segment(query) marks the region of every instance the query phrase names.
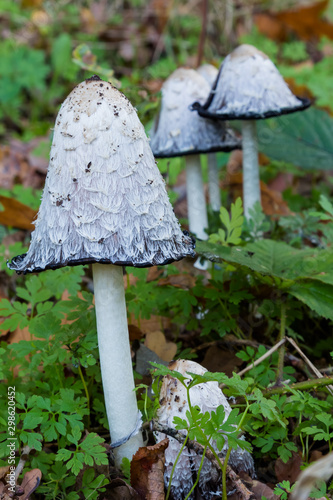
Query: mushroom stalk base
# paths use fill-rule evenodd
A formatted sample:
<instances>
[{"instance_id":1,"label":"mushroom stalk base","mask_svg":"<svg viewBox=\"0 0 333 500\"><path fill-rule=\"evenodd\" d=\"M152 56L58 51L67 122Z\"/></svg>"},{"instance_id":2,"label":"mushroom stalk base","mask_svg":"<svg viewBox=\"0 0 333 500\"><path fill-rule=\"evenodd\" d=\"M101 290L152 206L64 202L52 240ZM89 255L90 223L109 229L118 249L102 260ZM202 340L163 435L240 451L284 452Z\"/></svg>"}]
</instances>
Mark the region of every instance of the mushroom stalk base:
<instances>
[{"instance_id":1,"label":"mushroom stalk base","mask_svg":"<svg viewBox=\"0 0 333 500\"><path fill-rule=\"evenodd\" d=\"M203 230L208 227L208 221L206 205L200 159L200 155L188 155L186 158L186 177L187 199L189 226L190 231L195 234L197 238L204 240L208 239L208 234Z\"/></svg>"},{"instance_id":2,"label":"mushroom stalk base","mask_svg":"<svg viewBox=\"0 0 333 500\"><path fill-rule=\"evenodd\" d=\"M258 149L256 129L256 122L253 120L244 120L242 123L242 137L243 159L243 194L244 214L247 219L250 219L249 211L255 204L257 202L261 203L259 167L258 158Z\"/></svg>"},{"instance_id":3,"label":"mushroom stalk base","mask_svg":"<svg viewBox=\"0 0 333 500\"><path fill-rule=\"evenodd\" d=\"M131 434L136 425L138 412L134 383L127 319L125 296L122 267L111 265L93 264L93 273L96 315L99 351L105 402L112 443L118 441ZM118 448L114 449L116 465L120 465L123 457L130 459L143 444L142 434L139 432Z\"/></svg>"},{"instance_id":4,"label":"mushroom stalk base","mask_svg":"<svg viewBox=\"0 0 333 500\"><path fill-rule=\"evenodd\" d=\"M218 170L216 154L214 153L210 153L207 155L208 169L208 178L209 192L210 204L213 211L219 212L221 207L221 199L219 183L219 174Z\"/></svg>"}]
</instances>

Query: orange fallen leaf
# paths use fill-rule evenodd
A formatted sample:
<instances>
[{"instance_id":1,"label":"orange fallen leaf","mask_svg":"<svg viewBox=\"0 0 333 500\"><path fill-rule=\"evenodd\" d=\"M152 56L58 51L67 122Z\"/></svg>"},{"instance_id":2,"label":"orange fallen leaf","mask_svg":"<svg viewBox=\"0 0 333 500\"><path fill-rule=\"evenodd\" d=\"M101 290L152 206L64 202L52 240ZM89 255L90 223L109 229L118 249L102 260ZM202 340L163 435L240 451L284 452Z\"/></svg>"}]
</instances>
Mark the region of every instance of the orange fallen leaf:
<instances>
[{"instance_id":1,"label":"orange fallen leaf","mask_svg":"<svg viewBox=\"0 0 333 500\"><path fill-rule=\"evenodd\" d=\"M168 362L172 360L175 356L177 351L177 345L173 342L167 341L164 334L160 331L154 331L146 333L146 338L144 344L147 347L152 351L156 353L159 357L161 359Z\"/></svg>"},{"instance_id":2,"label":"orange fallen leaf","mask_svg":"<svg viewBox=\"0 0 333 500\"><path fill-rule=\"evenodd\" d=\"M169 443L168 437L153 446L141 447L134 456L131 463L131 483L133 487L138 493L143 500L164 500L164 452Z\"/></svg>"},{"instance_id":3,"label":"orange fallen leaf","mask_svg":"<svg viewBox=\"0 0 333 500\"><path fill-rule=\"evenodd\" d=\"M2 210L0 210L0 224L3 225L13 227L20 229L24 229L32 231L34 230L34 226L32 223L38 212L25 205L15 199L0 195L0 202Z\"/></svg>"},{"instance_id":4,"label":"orange fallen leaf","mask_svg":"<svg viewBox=\"0 0 333 500\"><path fill-rule=\"evenodd\" d=\"M318 2L313 2L313 4L304 6L298 6L287 10L274 13L270 12L261 13L254 16L255 22L260 32L268 37L278 41L284 41L290 32L295 33L301 40L309 40L315 38L320 39L323 35L332 40L333 38L333 24L321 17L328 6L329 0L323 0Z\"/></svg>"},{"instance_id":5,"label":"orange fallen leaf","mask_svg":"<svg viewBox=\"0 0 333 500\"><path fill-rule=\"evenodd\" d=\"M263 210L266 215L289 215L291 213L287 204L283 199L281 193L280 193L269 188L264 182L260 181L261 199ZM242 192L243 178L242 173L236 173L228 176L227 182L226 182L231 189L233 193L233 198L235 199L240 196L242 197Z\"/></svg>"}]
</instances>

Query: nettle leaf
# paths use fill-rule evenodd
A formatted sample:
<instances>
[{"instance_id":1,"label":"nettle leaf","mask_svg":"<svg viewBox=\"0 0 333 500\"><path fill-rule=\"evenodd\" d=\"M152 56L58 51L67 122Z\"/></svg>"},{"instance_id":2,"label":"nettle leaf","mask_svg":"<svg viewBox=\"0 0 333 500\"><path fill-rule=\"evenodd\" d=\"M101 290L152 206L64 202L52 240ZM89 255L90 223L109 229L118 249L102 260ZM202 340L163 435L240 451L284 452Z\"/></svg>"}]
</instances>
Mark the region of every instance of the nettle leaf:
<instances>
[{"instance_id":1,"label":"nettle leaf","mask_svg":"<svg viewBox=\"0 0 333 500\"><path fill-rule=\"evenodd\" d=\"M326 112L313 107L301 113L296 113L266 120L260 120L257 122L258 128L258 146L260 151L271 158L292 163L305 169L318 170L329 170L333 168L333 147L331 139L333 132L333 118Z\"/></svg>"},{"instance_id":2,"label":"nettle leaf","mask_svg":"<svg viewBox=\"0 0 333 500\"><path fill-rule=\"evenodd\" d=\"M321 316L333 320L333 286L329 284L317 282L309 282L311 283L294 284L289 290L290 293Z\"/></svg>"}]
</instances>

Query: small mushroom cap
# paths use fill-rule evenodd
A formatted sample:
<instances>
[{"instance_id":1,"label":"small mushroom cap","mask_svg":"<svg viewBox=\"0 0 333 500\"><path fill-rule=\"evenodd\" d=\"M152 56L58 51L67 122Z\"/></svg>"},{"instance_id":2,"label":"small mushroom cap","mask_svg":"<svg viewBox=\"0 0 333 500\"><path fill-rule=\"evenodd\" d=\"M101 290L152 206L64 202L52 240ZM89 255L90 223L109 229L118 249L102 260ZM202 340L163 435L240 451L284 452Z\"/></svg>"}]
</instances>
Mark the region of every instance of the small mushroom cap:
<instances>
[{"instance_id":1,"label":"small mushroom cap","mask_svg":"<svg viewBox=\"0 0 333 500\"><path fill-rule=\"evenodd\" d=\"M203 76L210 86L213 86L214 83L218 74L218 70L216 67L211 64L204 64L197 68L197 72L202 76Z\"/></svg>"},{"instance_id":2,"label":"small mushroom cap","mask_svg":"<svg viewBox=\"0 0 333 500\"><path fill-rule=\"evenodd\" d=\"M241 119L261 119L302 110L310 106L311 102L307 99L302 99L295 96L291 91L276 67L267 55L250 45L245 44L240 46L227 56L220 68L219 74L210 95L203 106L198 100L193 106L201 116L224 120Z\"/></svg>"},{"instance_id":3,"label":"small mushroom cap","mask_svg":"<svg viewBox=\"0 0 333 500\"><path fill-rule=\"evenodd\" d=\"M142 125L133 107L126 97L109 83L95 76L78 85L65 100L57 116L47 177L41 203L28 253L14 258L9 265L11 269L24 273L41 271L52 268L96 262L143 267L165 264L189 256L194 256L194 243L187 234L183 234L170 204L163 179L157 167Z\"/></svg>"},{"instance_id":4,"label":"small mushroom cap","mask_svg":"<svg viewBox=\"0 0 333 500\"><path fill-rule=\"evenodd\" d=\"M166 158L185 155L222 151L229 151L240 148L240 144L231 131L226 130L225 125L216 121L204 119L191 111L190 106L196 100L202 103L206 100L210 90L210 84L196 71L191 69L179 68L164 82L162 89L162 99L160 112L151 132L151 147L155 157Z\"/></svg>"}]
</instances>

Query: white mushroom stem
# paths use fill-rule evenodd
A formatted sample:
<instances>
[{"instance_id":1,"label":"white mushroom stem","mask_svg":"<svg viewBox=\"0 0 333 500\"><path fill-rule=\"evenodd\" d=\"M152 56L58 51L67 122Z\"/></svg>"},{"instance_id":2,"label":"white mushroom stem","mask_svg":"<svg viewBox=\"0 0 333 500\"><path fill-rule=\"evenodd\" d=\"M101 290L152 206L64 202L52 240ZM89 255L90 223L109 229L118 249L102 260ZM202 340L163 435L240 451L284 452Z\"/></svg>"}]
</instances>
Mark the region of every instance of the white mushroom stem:
<instances>
[{"instance_id":1,"label":"white mushroom stem","mask_svg":"<svg viewBox=\"0 0 333 500\"><path fill-rule=\"evenodd\" d=\"M106 408L112 443L119 441L132 433L136 426L138 411L136 398L130 348L122 267L111 265L93 264L93 272L95 303L98 340L103 387ZM120 465L123 457L127 457L129 461L143 443L142 434L139 432L122 445L114 450L116 465Z\"/></svg>"},{"instance_id":2,"label":"white mushroom stem","mask_svg":"<svg viewBox=\"0 0 333 500\"><path fill-rule=\"evenodd\" d=\"M210 153L207 155L208 171L208 177L209 197L211 206L213 211L220 212L221 202L221 198L219 184L219 176L217 162L217 158L215 153Z\"/></svg>"},{"instance_id":3,"label":"white mushroom stem","mask_svg":"<svg viewBox=\"0 0 333 500\"><path fill-rule=\"evenodd\" d=\"M242 120L242 137L243 159L243 194L244 214L247 219L249 219L249 209L253 208L254 204L259 201L261 204L259 168L258 157L258 149L256 129L256 122L253 120Z\"/></svg>"},{"instance_id":4,"label":"white mushroom stem","mask_svg":"<svg viewBox=\"0 0 333 500\"><path fill-rule=\"evenodd\" d=\"M200 159L200 155L188 155L186 158L186 175L187 197L187 201L189 225L190 231L195 234L197 238L204 240L208 239L208 234L204 231L208 226L208 220L202 175Z\"/></svg>"}]
</instances>

